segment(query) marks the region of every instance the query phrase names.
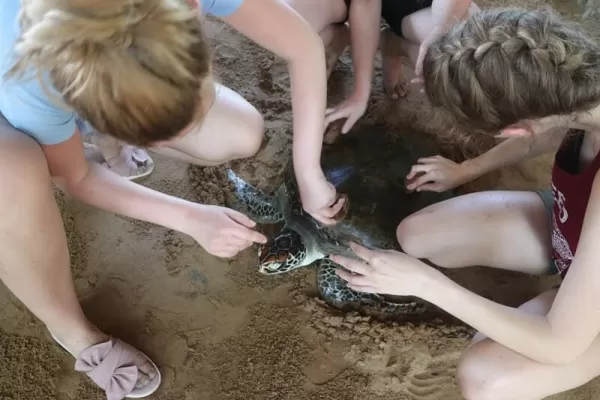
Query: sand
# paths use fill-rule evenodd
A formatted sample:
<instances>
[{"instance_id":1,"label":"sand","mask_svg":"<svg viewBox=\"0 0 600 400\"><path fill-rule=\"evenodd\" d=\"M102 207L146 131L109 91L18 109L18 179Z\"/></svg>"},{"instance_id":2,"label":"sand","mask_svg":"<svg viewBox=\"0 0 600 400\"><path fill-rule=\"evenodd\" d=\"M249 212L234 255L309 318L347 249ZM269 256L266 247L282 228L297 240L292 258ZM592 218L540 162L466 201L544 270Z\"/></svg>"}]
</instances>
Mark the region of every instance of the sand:
<instances>
[{"instance_id":1,"label":"sand","mask_svg":"<svg viewBox=\"0 0 600 400\"><path fill-rule=\"evenodd\" d=\"M313 268L278 277L260 276L255 269L255 250L248 250L231 260L221 260L207 254L189 238L177 232L95 210L56 191L68 234L74 280L89 318L107 332L127 340L150 355L160 367L165 382L152 399L192 400L316 400L461 399L454 378L456 362L474 332L464 324L382 322L352 313L344 314L329 309L315 296ZM263 113L266 121L266 137L263 148L255 158L234 164L237 170L254 183L271 190L289 153L291 141L291 114L286 67L279 59L263 51L221 23L212 20L207 23L209 36L215 39L217 73L222 81L243 95ZM51 341L43 326L4 287L0 285L0 400L103 399L103 394L87 378L73 371L73 359ZM155 155L157 170L142 184L191 200L221 205L225 200L223 168L196 168ZM473 267L451 275L463 285L504 304L517 305L552 284L549 280ZM398 128L426 126L422 94L413 88L406 99L390 104L382 94L380 62L378 58L372 101L363 122L385 121ZM465 190L544 187L549 181L550 157L541 157L490 175L469 185ZM351 91L351 59L345 53L332 76L329 102L333 105ZM556 396L552 399L594 399L600 381L596 380L581 388ZM573 3L555 4L562 11L572 10ZM544 3L529 3L533 8Z\"/></svg>"}]
</instances>

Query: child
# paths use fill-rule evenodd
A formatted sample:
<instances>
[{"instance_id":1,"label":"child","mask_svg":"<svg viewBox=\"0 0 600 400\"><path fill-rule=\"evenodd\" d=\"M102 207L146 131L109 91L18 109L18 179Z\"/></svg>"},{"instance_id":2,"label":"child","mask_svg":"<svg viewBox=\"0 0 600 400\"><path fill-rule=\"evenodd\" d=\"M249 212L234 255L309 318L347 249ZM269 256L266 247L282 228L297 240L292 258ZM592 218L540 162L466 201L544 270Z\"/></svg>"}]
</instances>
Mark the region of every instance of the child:
<instances>
[{"instance_id":1,"label":"child","mask_svg":"<svg viewBox=\"0 0 600 400\"><path fill-rule=\"evenodd\" d=\"M347 119L341 130L346 134L364 113L370 96L374 62L380 36L380 21L382 16L390 27L381 34L383 59L384 88L393 99L404 95L404 86L401 71L403 57L408 57L415 70L418 79L421 74L422 59L429 43L450 27L479 9L471 0L408 0L285 0L307 20L320 35L328 50L327 69L329 77L338 58L348 44L351 44L355 73L354 92L348 99L328 111L326 125L340 119ZM350 28L348 33L346 20Z\"/></svg>"},{"instance_id":2,"label":"child","mask_svg":"<svg viewBox=\"0 0 600 400\"><path fill-rule=\"evenodd\" d=\"M56 340L77 359L76 369L86 373L114 400L144 397L155 391L161 382L157 367L143 354L120 340L110 338L88 321L80 308L71 278L66 237L51 186L51 179L75 198L105 210L167 227L190 235L210 254L229 258L253 244L267 239L253 229L256 224L244 215L227 208L198 204L169 196L131 182L104 167L86 162L80 129L90 127L132 145L155 147L159 152L202 165L212 165L256 154L263 137L263 122L259 113L235 92L212 82L209 50L202 32L202 18L186 2L173 0L5 0L0 10L0 279L46 326ZM324 49L318 35L292 9L277 0L203 0L202 11L222 17L234 27L287 60L290 67L294 115L294 137L293 160L305 209L326 224L342 205L319 166L324 122L326 79Z\"/></svg>"},{"instance_id":3,"label":"child","mask_svg":"<svg viewBox=\"0 0 600 400\"><path fill-rule=\"evenodd\" d=\"M371 251L355 246L356 252L366 263L334 256L341 265L359 274L355 277L342 270L338 272L355 290L400 295L416 295L438 306L480 331L461 358L457 374L460 389L466 399L541 399L582 385L600 374L600 269L597 261L600 256L600 76L600 46L580 29L549 10L504 9L480 11L431 44L424 59L423 72L426 94L435 108L469 132L490 132L508 139L503 149L488 157L485 169L556 150L551 190L529 191L492 191L468 194L423 209L402 221L397 230L398 239L405 253L389 251ZM428 259L441 267L454 268L481 265L533 274L559 274L563 278L560 286L544 292L516 309L498 304L461 287L418 259Z\"/></svg>"}]
</instances>

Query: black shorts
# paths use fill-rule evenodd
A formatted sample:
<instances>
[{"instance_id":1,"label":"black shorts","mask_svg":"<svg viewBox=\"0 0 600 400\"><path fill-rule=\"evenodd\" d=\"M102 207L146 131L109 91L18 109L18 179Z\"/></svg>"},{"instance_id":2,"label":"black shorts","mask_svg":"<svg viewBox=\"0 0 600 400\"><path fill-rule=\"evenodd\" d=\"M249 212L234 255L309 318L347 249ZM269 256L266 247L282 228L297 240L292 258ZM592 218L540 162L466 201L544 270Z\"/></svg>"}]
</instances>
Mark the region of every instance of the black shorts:
<instances>
[{"instance_id":1,"label":"black shorts","mask_svg":"<svg viewBox=\"0 0 600 400\"><path fill-rule=\"evenodd\" d=\"M432 0L382 0L382 17L386 23L390 26L391 30L399 36L403 37L402 30L402 22L405 17L420 10L431 7L432 3ZM352 0L344 0L349 10L350 8Z\"/></svg>"}]
</instances>

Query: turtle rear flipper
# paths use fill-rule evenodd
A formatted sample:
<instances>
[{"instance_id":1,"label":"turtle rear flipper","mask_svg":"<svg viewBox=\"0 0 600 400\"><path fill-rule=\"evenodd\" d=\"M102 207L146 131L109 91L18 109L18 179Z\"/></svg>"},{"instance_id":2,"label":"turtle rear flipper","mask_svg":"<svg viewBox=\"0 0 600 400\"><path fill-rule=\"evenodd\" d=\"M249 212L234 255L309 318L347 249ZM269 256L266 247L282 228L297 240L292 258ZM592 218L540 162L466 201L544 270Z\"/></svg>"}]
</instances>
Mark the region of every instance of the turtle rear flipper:
<instances>
[{"instance_id":1,"label":"turtle rear flipper","mask_svg":"<svg viewBox=\"0 0 600 400\"><path fill-rule=\"evenodd\" d=\"M397 303L389 301L377 294L357 292L349 288L344 280L336 274L336 270L343 267L327 257L320 260L318 264L317 283L319 292L324 301L335 308L344 309L350 309L362 311L366 309L373 309L379 314L401 316L421 314L426 311L424 305L416 302Z\"/></svg>"},{"instance_id":2,"label":"turtle rear flipper","mask_svg":"<svg viewBox=\"0 0 600 400\"><path fill-rule=\"evenodd\" d=\"M232 170L228 170L228 179L233 184L234 190L232 202L232 208L245 214L257 223L264 224L271 224L279 222L283 220L283 216L280 210L277 202L275 198L264 193L264 192L248 183L238 176Z\"/></svg>"}]
</instances>

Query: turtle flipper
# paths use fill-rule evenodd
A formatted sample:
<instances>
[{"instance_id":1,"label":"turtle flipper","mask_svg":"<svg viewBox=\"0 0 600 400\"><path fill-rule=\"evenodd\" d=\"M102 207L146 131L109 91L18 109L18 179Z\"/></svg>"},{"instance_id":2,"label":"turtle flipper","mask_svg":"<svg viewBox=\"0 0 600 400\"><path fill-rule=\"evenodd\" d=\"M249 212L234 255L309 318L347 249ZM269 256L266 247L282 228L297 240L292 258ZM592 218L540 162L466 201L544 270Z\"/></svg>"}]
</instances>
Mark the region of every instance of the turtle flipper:
<instances>
[{"instance_id":1,"label":"turtle flipper","mask_svg":"<svg viewBox=\"0 0 600 400\"><path fill-rule=\"evenodd\" d=\"M257 223L266 224L276 223L283 220L283 216L274 197L269 196L259 189L251 185L235 174L232 170L228 170L228 178L234 187L233 206L236 210L245 214Z\"/></svg>"},{"instance_id":2,"label":"turtle flipper","mask_svg":"<svg viewBox=\"0 0 600 400\"><path fill-rule=\"evenodd\" d=\"M318 262L317 284L319 292L323 299L325 301L334 308L359 310L372 309L384 314L394 314L398 316L414 314L420 314L425 311L423 305L415 302L397 303L389 301L377 294L357 292L349 288L344 280L336 274L336 270L343 267L327 257L322 259Z\"/></svg>"}]
</instances>

